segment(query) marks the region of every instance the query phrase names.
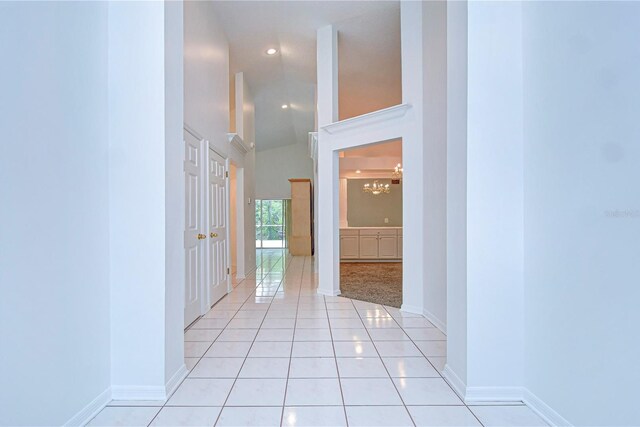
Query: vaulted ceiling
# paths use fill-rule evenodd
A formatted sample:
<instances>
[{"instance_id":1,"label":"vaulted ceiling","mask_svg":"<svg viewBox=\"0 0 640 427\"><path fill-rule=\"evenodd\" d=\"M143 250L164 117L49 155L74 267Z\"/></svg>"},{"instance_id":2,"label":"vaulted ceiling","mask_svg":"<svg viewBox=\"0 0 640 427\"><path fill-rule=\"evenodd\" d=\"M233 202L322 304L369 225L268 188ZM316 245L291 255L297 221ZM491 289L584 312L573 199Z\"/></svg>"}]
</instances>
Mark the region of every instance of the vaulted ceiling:
<instances>
[{"instance_id":1,"label":"vaulted ceiling","mask_svg":"<svg viewBox=\"0 0 640 427\"><path fill-rule=\"evenodd\" d=\"M351 117L399 103L401 99L399 1L214 1L214 8L229 40L231 73L242 71L254 96L256 107L256 150L262 150L307 141L307 133L315 129L316 51L316 32L319 27L334 23L339 32L340 92L340 118ZM265 51L272 47L279 51L271 57ZM280 108L284 104L289 105L287 109Z\"/></svg>"}]
</instances>

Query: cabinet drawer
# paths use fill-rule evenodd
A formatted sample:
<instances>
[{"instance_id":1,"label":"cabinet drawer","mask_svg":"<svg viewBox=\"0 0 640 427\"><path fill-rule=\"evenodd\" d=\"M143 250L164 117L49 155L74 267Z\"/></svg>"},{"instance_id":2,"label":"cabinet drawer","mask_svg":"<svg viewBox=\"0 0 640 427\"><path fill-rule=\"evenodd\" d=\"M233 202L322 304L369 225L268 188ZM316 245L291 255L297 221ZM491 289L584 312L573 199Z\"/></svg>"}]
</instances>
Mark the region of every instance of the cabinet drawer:
<instances>
[{"instance_id":1,"label":"cabinet drawer","mask_svg":"<svg viewBox=\"0 0 640 427\"><path fill-rule=\"evenodd\" d=\"M389 235L396 236L397 234L397 229L393 228L373 228L369 229L361 229L360 231L360 235L371 235L375 236L380 235Z\"/></svg>"},{"instance_id":2,"label":"cabinet drawer","mask_svg":"<svg viewBox=\"0 0 640 427\"><path fill-rule=\"evenodd\" d=\"M393 228L381 228L376 231L378 231L380 236L396 236L397 234L397 229Z\"/></svg>"},{"instance_id":3,"label":"cabinet drawer","mask_svg":"<svg viewBox=\"0 0 640 427\"><path fill-rule=\"evenodd\" d=\"M358 236L359 232L359 230L357 229L340 229L340 236Z\"/></svg>"}]
</instances>

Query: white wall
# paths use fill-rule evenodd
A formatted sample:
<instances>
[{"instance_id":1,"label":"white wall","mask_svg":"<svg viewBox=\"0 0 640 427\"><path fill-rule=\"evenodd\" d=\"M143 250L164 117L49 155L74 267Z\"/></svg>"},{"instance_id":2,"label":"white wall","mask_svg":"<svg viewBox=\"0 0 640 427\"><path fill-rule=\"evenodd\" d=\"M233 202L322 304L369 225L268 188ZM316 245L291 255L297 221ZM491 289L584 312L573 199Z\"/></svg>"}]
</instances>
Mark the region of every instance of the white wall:
<instances>
[{"instance_id":1,"label":"white wall","mask_svg":"<svg viewBox=\"0 0 640 427\"><path fill-rule=\"evenodd\" d=\"M229 157L239 169L239 176L243 183L245 201L251 197L252 204L245 203L245 267L247 271L255 267L255 217L253 200L255 192L254 151L242 155L229 144L227 134L230 130L230 117L229 112L230 100L229 47L227 39L210 2L189 1L184 3L184 83L185 87L184 100L184 122L211 143L214 148L225 157ZM242 126L237 122L238 132L247 143L255 141L254 120L254 104L248 85L243 81L241 95L243 103ZM237 98L234 105L238 105Z\"/></svg>"},{"instance_id":2,"label":"white wall","mask_svg":"<svg viewBox=\"0 0 640 427\"><path fill-rule=\"evenodd\" d=\"M637 121L640 108L640 44L640 4L607 2L528 3L523 6L524 54L524 91L525 263L526 387L574 425L640 425L636 398L640 375L640 345L638 338L640 287L640 249L640 128ZM616 216L607 212L630 211L627 216Z\"/></svg>"},{"instance_id":3,"label":"white wall","mask_svg":"<svg viewBox=\"0 0 640 427\"><path fill-rule=\"evenodd\" d=\"M289 145L256 152L256 198L261 199L286 199L291 197L291 189L288 178L313 178L313 161L309 156L307 144L292 144Z\"/></svg>"},{"instance_id":4,"label":"white wall","mask_svg":"<svg viewBox=\"0 0 640 427\"><path fill-rule=\"evenodd\" d=\"M171 378L184 371L181 329L182 323L184 265L182 257L173 255L181 245L183 209L178 199L184 199L176 181L182 168L178 159L183 147L181 129L181 74L182 46L176 38L181 32L180 5L158 3L115 3L109 3L109 245L111 296L111 378L113 399L164 399ZM173 245L167 250L166 243ZM169 217L175 222L167 223Z\"/></svg>"},{"instance_id":5,"label":"white wall","mask_svg":"<svg viewBox=\"0 0 640 427\"><path fill-rule=\"evenodd\" d=\"M0 99L0 350L3 359L0 365L0 425L61 425L110 386L109 326L109 280L107 48L107 4L97 2L71 3L4 3L0 4L0 80L2 87Z\"/></svg>"},{"instance_id":6,"label":"white wall","mask_svg":"<svg viewBox=\"0 0 640 427\"><path fill-rule=\"evenodd\" d=\"M447 230L446 225L447 155L447 3L438 1L423 2L422 14L423 24L423 96L424 104L423 108L424 126L423 130L424 166L421 171L424 188L424 229L423 233L424 245L424 312L433 323L446 332L447 316L447 284L446 246ZM409 193L406 200L411 200Z\"/></svg>"},{"instance_id":7,"label":"white wall","mask_svg":"<svg viewBox=\"0 0 640 427\"><path fill-rule=\"evenodd\" d=\"M184 63L184 122L206 139L223 154L229 155L231 150L226 135L229 131L229 48L227 39L210 3L204 2L189 1L184 3L184 52L185 56Z\"/></svg>"},{"instance_id":8,"label":"white wall","mask_svg":"<svg viewBox=\"0 0 640 427\"><path fill-rule=\"evenodd\" d=\"M185 293L185 261L184 240L185 218L183 203L185 199L184 174L184 144L183 140L184 100L184 82L183 78L184 58L184 45L183 40L184 32L183 1L164 2L165 10L165 172L165 279L166 283L165 304L165 378L169 379L184 365L184 348L178 344L184 340L184 307L183 300Z\"/></svg>"},{"instance_id":9,"label":"white wall","mask_svg":"<svg viewBox=\"0 0 640 427\"><path fill-rule=\"evenodd\" d=\"M447 206L447 252L446 256L447 270L447 365L458 377L462 383L466 384L467 372L467 249L467 214L466 210L467 186L467 3L463 1L447 2L447 188L446 202Z\"/></svg>"},{"instance_id":10,"label":"white wall","mask_svg":"<svg viewBox=\"0 0 640 427\"><path fill-rule=\"evenodd\" d=\"M522 81L521 3L492 3L470 2L468 6L468 91L467 158L467 386L482 392L488 389L494 394L522 384L523 263Z\"/></svg>"}]
</instances>

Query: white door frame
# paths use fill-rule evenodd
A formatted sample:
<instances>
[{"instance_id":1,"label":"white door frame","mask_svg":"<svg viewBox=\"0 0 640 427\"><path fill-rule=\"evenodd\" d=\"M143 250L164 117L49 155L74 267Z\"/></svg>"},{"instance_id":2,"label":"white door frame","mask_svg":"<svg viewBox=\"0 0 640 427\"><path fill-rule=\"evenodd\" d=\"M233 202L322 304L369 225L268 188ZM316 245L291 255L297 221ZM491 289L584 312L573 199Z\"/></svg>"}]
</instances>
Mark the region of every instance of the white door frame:
<instances>
[{"instance_id":1,"label":"white door frame","mask_svg":"<svg viewBox=\"0 0 640 427\"><path fill-rule=\"evenodd\" d=\"M399 105L350 119L321 126L318 135L318 158L319 204L324 207L319 213L318 253L319 263L319 283L318 292L325 295L338 295L340 291L339 272L340 268L339 239L339 151L402 138L403 151L403 225L409 232L403 234L403 299L402 310L423 315L423 288L424 272L423 268L424 244L422 220L424 214L423 193L421 180L423 167L422 140L416 131L412 106L405 104Z\"/></svg>"},{"instance_id":2,"label":"white door frame","mask_svg":"<svg viewBox=\"0 0 640 427\"><path fill-rule=\"evenodd\" d=\"M245 267L245 215L244 170L244 166L239 164L231 158L229 158L229 164L228 168L230 172L230 166L233 165L236 171L235 189L236 199L236 249L236 277L240 279L244 279L246 274ZM229 198L230 200L231 182L229 178ZM229 212L231 212L231 206L229 206ZM231 264L231 257L229 263Z\"/></svg>"},{"instance_id":3,"label":"white door frame","mask_svg":"<svg viewBox=\"0 0 640 427\"><path fill-rule=\"evenodd\" d=\"M225 205L226 241L227 241L226 248L226 264L227 274L226 272L227 290L227 294L232 291L231 273L230 275L231 267L231 235L230 210L231 212L230 199L230 160L227 156L225 159L225 175L226 201ZM236 247L237 245L237 238L236 240Z\"/></svg>"},{"instance_id":4,"label":"white door frame","mask_svg":"<svg viewBox=\"0 0 640 427\"><path fill-rule=\"evenodd\" d=\"M425 191L424 187L425 143L423 104L424 90L422 56L414 54L416 50L422 52L423 42L421 3L403 3L401 36L402 50L402 76L403 104L344 120L339 120L338 107L338 37L336 28L332 26L321 27L317 33L317 57L318 159L318 206L322 206L318 216L318 262L319 280L318 293L337 296L340 292L339 215L339 151L360 146L402 138L403 188L403 227L409 232L403 233L403 299L402 310L414 313L424 314L425 261L429 256L425 248Z\"/></svg>"},{"instance_id":5,"label":"white door frame","mask_svg":"<svg viewBox=\"0 0 640 427\"><path fill-rule=\"evenodd\" d=\"M248 198L245 192L246 176L245 156L254 148L246 144L238 134L232 133L227 134L230 147L233 155L229 157L230 162L236 167L236 194L237 226L237 268L236 277L244 279L247 273L245 253L247 237L245 234L245 220L247 216L245 210L250 210L247 206L247 202ZM232 159L241 159L239 162ZM249 215L255 215L255 213L249 213Z\"/></svg>"}]
</instances>

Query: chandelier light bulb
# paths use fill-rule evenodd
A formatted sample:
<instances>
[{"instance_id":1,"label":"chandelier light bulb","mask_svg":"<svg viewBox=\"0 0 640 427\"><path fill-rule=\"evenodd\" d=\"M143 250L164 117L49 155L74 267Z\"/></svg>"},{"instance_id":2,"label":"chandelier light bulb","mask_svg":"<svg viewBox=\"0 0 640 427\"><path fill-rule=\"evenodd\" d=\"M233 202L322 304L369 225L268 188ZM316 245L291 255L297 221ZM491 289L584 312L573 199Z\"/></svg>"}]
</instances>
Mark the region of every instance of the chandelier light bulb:
<instances>
[{"instance_id":1,"label":"chandelier light bulb","mask_svg":"<svg viewBox=\"0 0 640 427\"><path fill-rule=\"evenodd\" d=\"M374 180L373 184L367 183L363 185L363 192L371 193L371 194L375 195L379 195L384 193L386 194L390 193L390 188L389 184L380 184L378 180Z\"/></svg>"}]
</instances>

